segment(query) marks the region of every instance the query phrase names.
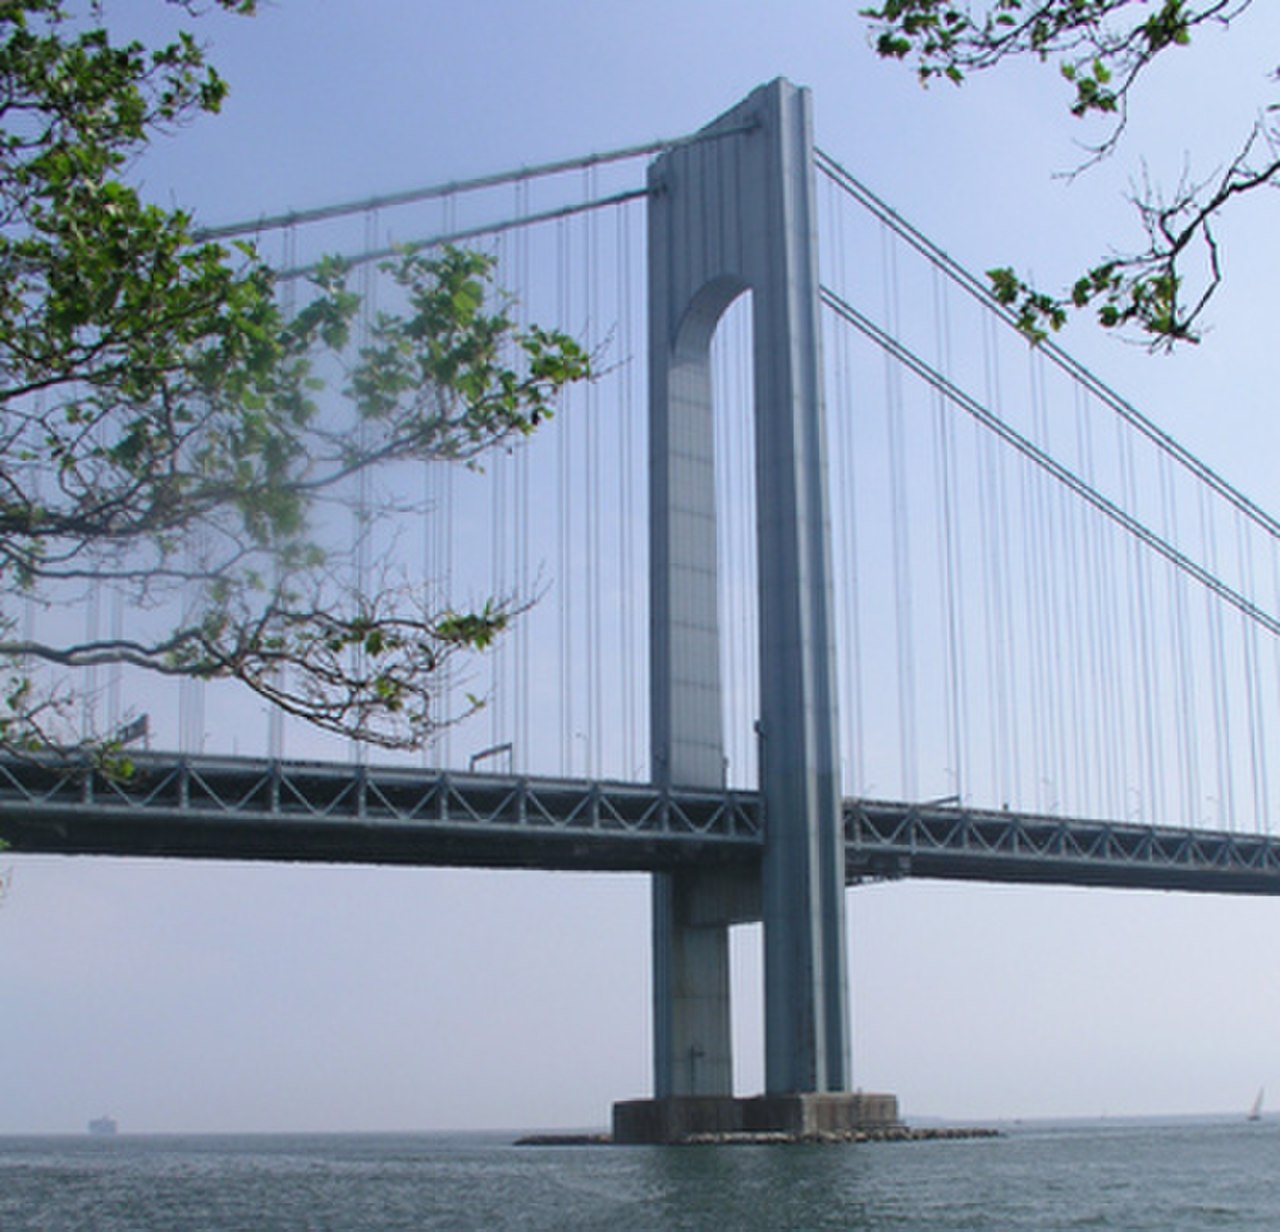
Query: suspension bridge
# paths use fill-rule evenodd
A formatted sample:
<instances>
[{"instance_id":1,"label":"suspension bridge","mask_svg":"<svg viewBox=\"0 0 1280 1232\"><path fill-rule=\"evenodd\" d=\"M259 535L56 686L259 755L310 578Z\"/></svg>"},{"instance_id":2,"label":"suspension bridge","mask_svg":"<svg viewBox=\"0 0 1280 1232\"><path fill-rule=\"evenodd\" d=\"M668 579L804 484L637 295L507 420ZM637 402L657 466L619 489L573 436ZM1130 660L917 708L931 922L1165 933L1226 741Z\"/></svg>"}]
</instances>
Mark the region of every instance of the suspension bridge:
<instances>
[{"instance_id":1,"label":"suspension bridge","mask_svg":"<svg viewBox=\"0 0 1280 1232\"><path fill-rule=\"evenodd\" d=\"M844 889L867 879L919 877L1257 894L1280 893L1269 742L1280 721L1280 524L1049 340L1032 348L984 287L813 142L808 94L777 80L692 136L454 184L212 229L211 237L252 236L288 275L335 250L359 269L367 305L393 293L379 283L378 259L407 243L484 245L527 319L568 329L606 357L605 371L529 442L472 473L445 466L394 477L430 515L372 531L356 510L356 574L391 558L450 593L538 598L484 663L443 681L447 708L479 690L488 704L464 724L444 726L416 766L319 740L211 685L146 686L151 729L177 731L174 751L138 753L136 774L123 782L31 759L0 761L0 836L17 852L653 872L655 1099L622 1107L623 1135L665 1137L696 1128L837 1126L895 1111L851 1094ZM729 928L764 921L767 1103L732 1100ZM127 722L138 680L117 668L86 682L86 726ZM90 619L121 622L121 597L94 599Z\"/></svg>"}]
</instances>

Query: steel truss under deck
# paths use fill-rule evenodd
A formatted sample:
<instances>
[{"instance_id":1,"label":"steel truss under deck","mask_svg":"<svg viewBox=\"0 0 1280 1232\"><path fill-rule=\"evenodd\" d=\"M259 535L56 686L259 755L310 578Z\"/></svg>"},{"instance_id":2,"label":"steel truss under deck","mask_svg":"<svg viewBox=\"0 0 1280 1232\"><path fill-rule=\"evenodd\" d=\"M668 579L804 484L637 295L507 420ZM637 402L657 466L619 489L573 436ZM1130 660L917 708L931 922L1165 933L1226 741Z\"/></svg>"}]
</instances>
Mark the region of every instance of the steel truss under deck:
<instances>
[{"instance_id":1,"label":"steel truss under deck","mask_svg":"<svg viewBox=\"0 0 1280 1232\"><path fill-rule=\"evenodd\" d=\"M917 877L982 881L1253 894L1280 894L1280 842L1270 836L949 807L855 800L845 802L846 880L851 883L866 878Z\"/></svg>"},{"instance_id":2,"label":"steel truss under deck","mask_svg":"<svg viewBox=\"0 0 1280 1232\"><path fill-rule=\"evenodd\" d=\"M156 753L137 757L135 775L124 781L49 759L0 759L0 836L14 852L567 870L648 871L719 862L758 862L764 845L758 797L751 792L675 789L667 793L649 785L310 762L278 762L240 758L190 758ZM906 877L1280 895L1280 841L1268 836L869 800L845 800L846 881Z\"/></svg>"},{"instance_id":3,"label":"steel truss under deck","mask_svg":"<svg viewBox=\"0 0 1280 1232\"><path fill-rule=\"evenodd\" d=\"M282 762L234 758L187 758L154 754L135 758L136 772L125 781L43 760L0 759L0 836L16 851L80 854L557 869L648 870L758 856L760 835L752 801L728 792L663 793L652 786L310 762Z\"/></svg>"}]
</instances>

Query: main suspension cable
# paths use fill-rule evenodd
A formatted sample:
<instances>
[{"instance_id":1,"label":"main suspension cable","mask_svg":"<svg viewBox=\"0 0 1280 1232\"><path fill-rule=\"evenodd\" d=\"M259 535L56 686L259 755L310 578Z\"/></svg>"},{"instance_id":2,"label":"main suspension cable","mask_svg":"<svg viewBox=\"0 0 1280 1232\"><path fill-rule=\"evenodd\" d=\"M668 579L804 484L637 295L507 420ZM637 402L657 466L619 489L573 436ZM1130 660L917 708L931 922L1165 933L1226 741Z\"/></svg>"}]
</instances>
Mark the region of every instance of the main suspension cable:
<instances>
[{"instance_id":1,"label":"main suspension cable","mask_svg":"<svg viewBox=\"0 0 1280 1232\"><path fill-rule=\"evenodd\" d=\"M1275 636L1280 637L1280 620L1268 613L1150 529L956 386L824 285L820 292L822 302L850 325L858 329L922 379L976 419L1024 456L1049 473L1065 486L1202 585Z\"/></svg>"},{"instance_id":2,"label":"main suspension cable","mask_svg":"<svg viewBox=\"0 0 1280 1232\"><path fill-rule=\"evenodd\" d=\"M754 130L758 124L750 123L648 142L474 177L355 200L262 216L252 219L194 229L190 237L197 243L224 240L324 221L443 198L455 198L461 194L514 184L525 184L533 180L656 155L685 145L720 140Z\"/></svg>"},{"instance_id":3,"label":"main suspension cable","mask_svg":"<svg viewBox=\"0 0 1280 1232\"><path fill-rule=\"evenodd\" d=\"M1273 537L1280 539L1280 521L1256 504L1071 356L1049 339L1039 342L1039 349L1052 363L1081 383L1103 403ZM821 150L815 150L815 167L899 236L927 260L942 270L978 302L1016 329L1016 313L998 301L983 283L920 232L830 156Z\"/></svg>"}]
</instances>

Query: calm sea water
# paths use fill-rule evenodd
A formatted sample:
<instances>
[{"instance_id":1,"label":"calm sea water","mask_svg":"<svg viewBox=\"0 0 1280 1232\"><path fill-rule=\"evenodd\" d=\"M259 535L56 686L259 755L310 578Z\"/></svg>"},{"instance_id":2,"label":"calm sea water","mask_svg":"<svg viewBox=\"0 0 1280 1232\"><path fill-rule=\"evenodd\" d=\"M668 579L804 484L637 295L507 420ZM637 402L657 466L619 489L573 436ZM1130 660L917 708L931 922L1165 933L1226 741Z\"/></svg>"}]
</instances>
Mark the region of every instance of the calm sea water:
<instances>
[{"instance_id":1,"label":"calm sea water","mask_svg":"<svg viewBox=\"0 0 1280 1232\"><path fill-rule=\"evenodd\" d=\"M1256 1124L1202 1122L1011 1127L1003 1139L866 1145L691 1148L514 1148L506 1138L417 1135L0 1138L0 1228L7 1232L227 1230L262 1232L332 1229L715 1229L1001 1229L1280 1229L1280 1122Z\"/></svg>"}]
</instances>

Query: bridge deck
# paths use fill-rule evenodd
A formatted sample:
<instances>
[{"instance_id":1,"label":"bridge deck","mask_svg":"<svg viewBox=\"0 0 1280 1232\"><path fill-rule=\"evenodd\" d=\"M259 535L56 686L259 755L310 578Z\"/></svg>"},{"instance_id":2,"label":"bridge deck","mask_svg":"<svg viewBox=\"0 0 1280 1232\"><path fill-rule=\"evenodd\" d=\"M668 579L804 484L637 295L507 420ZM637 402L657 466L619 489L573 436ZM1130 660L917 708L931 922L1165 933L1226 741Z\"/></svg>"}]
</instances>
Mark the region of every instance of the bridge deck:
<instances>
[{"instance_id":1,"label":"bridge deck","mask_svg":"<svg viewBox=\"0 0 1280 1232\"><path fill-rule=\"evenodd\" d=\"M750 792L661 791L649 785L321 763L148 754L137 758L138 772L126 782L40 759L0 759L0 836L14 852L639 872L715 862L758 862L764 842L757 797ZM906 877L1280 895L1280 842L1268 836L881 801L845 801L847 881Z\"/></svg>"},{"instance_id":2,"label":"bridge deck","mask_svg":"<svg viewBox=\"0 0 1280 1232\"><path fill-rule=\"evenodd\" d=\"M1280 894L1280 842L1270 836L934 806L855 800L845 802L846 878L851 882L865 878L925 877L941 879L1269 895Z\"/></svg>"},{"instance_id":3,"label":"bridge deck","mask_svg":"<svg viewBox=\"0 0 1280 1232\"><path fill-rule=\"evenodd\" d=\"M0 836L17 852L324 862L626 871L668 868L691 862L757 858L760 842L753 801L723 792L681 792L675 797L646 785L459 773L450 771L228 758L181 758L156 755L138 757L136 773L125 782L40 761L0 760Z\"/></svg>"}]
</instances>

